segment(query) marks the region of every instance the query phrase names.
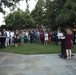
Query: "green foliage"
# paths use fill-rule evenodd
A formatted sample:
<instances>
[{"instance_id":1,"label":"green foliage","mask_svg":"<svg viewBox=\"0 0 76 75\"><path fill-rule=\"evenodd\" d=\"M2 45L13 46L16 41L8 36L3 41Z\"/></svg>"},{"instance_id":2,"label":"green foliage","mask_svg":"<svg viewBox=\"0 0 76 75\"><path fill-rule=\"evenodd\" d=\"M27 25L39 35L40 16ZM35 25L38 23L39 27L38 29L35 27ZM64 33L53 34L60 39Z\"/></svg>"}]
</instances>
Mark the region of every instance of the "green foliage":
<instances>
[{"instance_id":1,"label":"green foliage","mask_svg":"<svg viewBox=\"0 0 76 75\"><path fill-rule=\"evenodd\" d=\"M22 26L27 27L33 27L32 25L38 24L40 25L42 24L46 26L46 25L50 27L52 30L56 30L56 28L60 26L60 27L64 27L65 28L68 24L72 26L74 22L75 24L76 20L76 0L51 0L53 1L47 0L38 0L37 4L36 4L35 8L31 13L31 15L29 12L28 7L29 9L28 0L25 0L27 4L27 8L26 12L23 12L20 10L17 11L9 14L5 20L6 23L9 27L10 25L13 26L15 28L17 28L17 26L20 28L24 27ZM12 8L11 10L15 8L15 4L21 0L14 0L11 2L7 0L1 0L0 5L0 12L4 12L5 13L2 7L2 3L4 3L4 6L9 7L13 6L12 7Z\"/></svg>"},{"instance_id":2,"label":"green foliage","mask_svg":"<svg viewBox=\"0 0 76 75\"><path fill-rule=\"evenodd\" d=\"M67 0L67 2L65 3L63 8L60 13L57 17L56 20L57 24L64 25L65 25L65 28L68 24L73 25L73 22L75 22L76 16L76 1L74 0Z\"/></svg>"},{"instance_id":3,"label":"green foliage","mask_svg":"<svg viewBox=\"0 0 76 75\"><path fill-rule=\"evenodd\" d=\"M40 26L42 24L43 14L44 4L44 0L38 0L37 4L35 8L31 13L32 18L33 17L35 24L38 23Z\"/></svg>"},{"instance_id":4,"label":"green foliage","mask_svg":"<svg viewBox=\"0 0 76 75\"><path fill-rule=\"evenodd\" d=\"M61 22L61 21L60 19L57 23L56 20L56 19L60 13L63 8L63 7L66 2L66 0L55 0L51 2L51 10L50 14L51 12L50 16L51 26L54 30L59 26L59 22Z\"/></svg>"},{"instance_id":5,"label":"green foliage","mask_svg":"<svg viewBox=\"0 0 76 75\"><path fill-rule=\"evenodd\" d=\"M34 20L36 23L45 25L50 26L52 30L56 28L58 25L57 23L59 22L56 23L56 19L57 17L60 13L63 8L64 4L65 4L66 0L56 0L52 1L48 0L38 0L37 4L35 8L32 12L32 14L31 12L33 19L34 17Z\"/></svg>"},{"instance_id":6,"label":"green foliage","mask_svg":"<svg viewBox=\"0 0 76 75\"><path fill-rule=\"evenodd\" d=\"M5 15L5 12L3 8L3 5L6 9L6 7L10 8L8 7L13 7L16 3L17 2L20 0L0 0L0 12L4 13Z\"/></svg>"},{"instance_id":7,"label":"green foliage","mask_svg":"<svg viewBox=\"0 0 76 75\"><path fill-rule=\"evenodd\" d=\"M32 25L32 19L30 15L30 13L24 12L20 10L18 10L16 11L11 13L6 16L5 19L6 26L11 26L15 29L21 29L27 27L31 27Z\"/></svg>"},{"instance_id":8,"label":"green foliage","mask_svg":"<svg viewBox=\"0 0 76 75\"><path fill-rule=\"evenodd\" d=\"M5 10L4 12L3 5L6 9L7 6L8 8L12 7L11 11L12 9L13 11L16 7L16 3L20 2L18 1L24 1L22 0L0 0L0 12L1 12L5 14ZM25 0L27 4L27 9L29 7L28 2L30 0Z\"/></svg>"}]
</instances>

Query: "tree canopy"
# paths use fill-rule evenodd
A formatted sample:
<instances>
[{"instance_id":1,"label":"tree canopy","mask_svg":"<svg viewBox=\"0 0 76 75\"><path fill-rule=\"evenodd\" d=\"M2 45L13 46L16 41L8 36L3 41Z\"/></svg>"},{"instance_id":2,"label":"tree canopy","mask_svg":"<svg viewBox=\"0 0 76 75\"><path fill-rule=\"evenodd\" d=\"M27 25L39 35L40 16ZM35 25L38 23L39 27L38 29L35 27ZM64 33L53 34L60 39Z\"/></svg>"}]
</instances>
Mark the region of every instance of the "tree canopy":
<instances>
[{"instance_id":1,"label":"tree canopy","mask_svg":"<svg viewBox=\"0 0 76 75\"><path fill-rule=\"evenodd\" d=\"M10 27L10 26L14 28L15 29L20 29L28 27L26 28L31 27L32 27L33 23L32 24L32 19L29 13L28 12L24 12L20 10L18 10L16 11L12 13L11 13L5 17L5 21L6 25Z\"/></svg>"},{"instance_id":2,"label":"tree canopy","mask_svg":"<svg viewBox=\"0 0 76 75\"><path fill-rule=\"evenodd\" d=\"M19 0L0 0L0 12L5 13L4 9L3 10L3 6L4 8L9 7L8 8L12 7L13 10L15 7L16 2L21 1Z\"/></svg>"},{"instance_id":3,"label":"tree canopy","mask_svg":"<svg viewBox=\"0 0 76 75\"><path fill-rule=\"evenodd\" d=\"M73 24L76 20L76 0L67 0L65 4L64 5L63 9L61 10L59 15L57 16L56 20L57 24L62 25L63 27L63 24L66 28L66 25L70 24L68 25L73 25Z\"/></svg>"},{"instance_id":4,"label":"tree canopy","mask_svg":"<svg viewBox=\"0 0 76 75\"><path fill-rule=\"evenodd\" d=\"M34 8L30 14L28 10L29 5L28 4L28 0L25 0L27 4L27 10L24 12L20 10L15 11L11 13L6 16L5 21L6 25L8 26L10 25L15 27L16 25L21 28L22 26L31 27L35 25L35 24L39 24L40 26L42 25L50 27L53 31L54 30L58 27L59 27L59 26L63 28L64 26L64 28L68 26L66 25L71 25L73 28L73 23L76 23L76 0L51 0L53 1L49 0L38 0L36 5L35 8L35 10ZM14 7L15 3L19 2L21 0L1 0L0 5L0 12L4 12L3 11L2 5L5 4L3 5L10 8L11 6Z\"/></svg>"},{"instance_id":5,"label":"tree canopy","mask_svg":"<svg viewBox=\"0 0 76 75\"><path fill-rule=\"evenodd\" d=\"M4 13L5 15L5 12L3 8L3 7L6 8L6 7L9 8L11 7L12 9L10 10L14 10L16 6L16 2L17 3L20 1L24 1L22 0L0 0L0 12ZM27 9L29 6L28 5L28 1L30 0L23 0L26 1L27 5Z\"/></svg>"}]
</instances>

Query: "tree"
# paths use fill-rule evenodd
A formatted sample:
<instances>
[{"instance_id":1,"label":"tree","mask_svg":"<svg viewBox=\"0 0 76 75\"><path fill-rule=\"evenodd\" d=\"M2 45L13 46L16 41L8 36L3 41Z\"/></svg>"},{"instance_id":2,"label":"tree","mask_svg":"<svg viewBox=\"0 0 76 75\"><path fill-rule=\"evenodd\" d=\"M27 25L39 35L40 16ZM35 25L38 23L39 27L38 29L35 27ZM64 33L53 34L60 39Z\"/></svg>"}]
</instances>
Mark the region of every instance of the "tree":
<instances>
[{"instance_id":1,"label":"tree","mask_svg":"<svg viewBox=\"0 0 76 75\"><path fill-rule=\"evenodd\" d=\"M43 14L44 4L44 0L38 0L37 4L36 4L35 8L31 13L32 18L33 17L35 24L37 24L41 25L42 24Z\"/></svg>"},{"instance_id":2,"label":"tree","mask_svg":"<svg viewBox=\"0 0 76 75\"><path fill-rule=\"evenodd\" d=\"M63 7L66 2L66 0L53 0L55 1L51 1L50 9L51 7L50 11L51 10L50 12L50 16L51 28L55 30L55 29L60 25L56 23L56 19L57 17L60 13L63 8Z\"/></svg>"},{"instance_id":3,"label":"tree","mask_svg":"<svg viewBox=\"0 0 76 75\"><path fill-rule=\"evenodd\" d=\"M3 5L6 9L6 7L9 8L11 7L11 10L14 10L16 7L16 3L20 2L18 1L24 1L22 0L0 0L0 12L4 13L5 15L5 12L3 8ZM30 0L25 0L27 4L27 9L29 7L28 2Z\"/></svg>"},{"instance_id":4,"label":"tree","mask_svg":"<svg viewBox=\"0 0 76 75\"><path fill-rule=\"evenodd\" d=\"M34 22L40 24L41 25L42 24L46 26L50 26L52 29L56 28L56 20L55 20L57 16L58 16L66 1L67 0L55 0L53 1L49 0L38 0L37 4L35 8L32 12L31 14L34 19Z\"/></svg>"},{"instance_id":5,"label":"tree","mask_svg":"<svg viewBox=\"0 0 76 75\"><path fill-rule=\"evenodd\" d=\"M73 25L73 24L76 20L76 0L67 0L67 2L65 3L63 8L60 13L57 17L56 20L57 24L61 25L62 27L64 24L65 28L67 25Z\"/></svg>"},{"instance_id":6,"label":"tree","mask_svg":"<svg viewBox=\"0 0 76 75\"><path fill-rule=\"evenodd\" d=\"M5 19L6 26L10 26L14 28L15 29L21 29L27 27L31 27L32 25L32 19L29 13L21 11L22 10L18 10L16 11L11 13L6 16Z\"/></svg>"},{"instance_id":7,"label":"tree","mask_svg":"<svg viewBox=\"0 0 76 75\"><path fill-rule=\"evenodd\" d=\"M51 12L52 10L51 5L52 1L50 0L45 0L45 8L44 15L44 19L43 19L45 24L48 26L51 26ZM46 21L46 22L45 23L45 21Z\"/></svg>"},{"instance_id":8,"label":"tree","mask_svg":"<svg viewBox=\"0 0 76 75\"><path fill-rule=\"evenodd\" d=\"M6 9L6 7L10 8L11 6L13 10L15 7L13 6L17 3L15 2L19 2L21 0L0 0L0 12L4 13L5 15L5 12L3 8L3 5Z\"/></svg>"}]
</instances>

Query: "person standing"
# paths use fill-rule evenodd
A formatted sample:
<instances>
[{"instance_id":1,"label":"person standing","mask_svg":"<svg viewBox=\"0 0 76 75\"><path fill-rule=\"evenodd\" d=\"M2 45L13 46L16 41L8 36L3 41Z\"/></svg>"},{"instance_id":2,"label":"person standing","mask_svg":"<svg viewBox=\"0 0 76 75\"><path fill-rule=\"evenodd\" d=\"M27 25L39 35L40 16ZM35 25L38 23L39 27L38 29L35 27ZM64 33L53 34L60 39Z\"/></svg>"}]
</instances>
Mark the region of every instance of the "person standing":
<instances>
[{"instance_id":1,"label":"person standing","mask_svg":"<svg viewBox=\"0 0 76 75\"><path fill-rule=\"evenodd\" d=\"M10 31L10 45L14 45L14 31L12 31L14 30Z\"/></svg>"},{"instance_id":2,"label":"person standing","mask_svg":"<svg viewBox=\"0 0 76 75\"><path fill-rule=\"evenodd\" d=\"M40 31L38 29L36 33L37 35L37 43L40 43Z\"/></svg>"},{"instance_id":3,"label":"person standing","mask_svg":"<svg viewBox=\"0 0 76 75\"><path fill-rule=\"evenodd\" d=\"M7 34L5 45L5 46L9 46L9 42L10 36L10 32L7 28L6 34Z\"/></svg>"},{"instance_id":4,"label":"person standing","mask_svg":"<svg viewBox=\"0 0 76 75\"><path fill-rule=\"evenodd\" d=\"M44 45L47 45L48 43L48 32L46 30L44 36L45 36L44 41Z\"/></svg>"},{"instance_id":5,"label":"person standing","mask_svg":"<svg viewBox=\"0 0 76 75\"><path fill-rule=\"evenodd\" d=\"M15 47L18 47L19 39L19 31L17 29L14 34L14 43Z\"/></svg>"},{"instance_id":6,"label":"person standing","mask_svg":"<svg viewBox=\"0 0 76 75\"><path fill-rule=\"evenodd\" d=\"M51 43L51 33L49 29L48 32L48 43Z\"/></svg>"},{"instance_id":7,"label":"person standing","mask_svg":"<svg viewBox=\"0 0 76 75\"><path fill-rule=\"evenodd\" d=\"M40 30L40 42L42 45L43 35L42 30Z\"/></svg>"},{"instance_id":8,"label":"person standing","mask_svg":"<svg viewBox=\"0 0 76 75\"><path fill-rule=\"evenodd\" d=\"M24 37L23 30L21 30L20 36L20 40L21 46L24 45Z\"/></svg>"},{"instance_id":9,"label":"person standing","mask_svg":"<svg viewBox=\"0 0 76 75\"><path fill-rule=\"evenodd\" d=\"M65 46L67 59L71 59L72 51L71 50L73 42L72 39L73 41L73 34L70 28L68 28L66 29L65 42Z\"/></svg>"},{"instance_id":10,"label":"person standing","mask_svg":"<svg viewBox=\"0 0 76 75\"><path fill-rule=\"evenodd\" d=\"M3 29L3 31L1 33L1 39L2 37L1 42L1 48L5 48L6 40L7 34L5 29Z\"/></svg>"},{"instance_id":11,"label":"person standing","mask_svg":"<svg viewBox=\"0 0 76 75\"><path fill-rule=\"evenodd\" d=\"M60 30L57 35L58 39L58 44L60 47L61 43L61 38L63 35L64 34L60 31L62 30Z\"/></svg>"}]
</instances>

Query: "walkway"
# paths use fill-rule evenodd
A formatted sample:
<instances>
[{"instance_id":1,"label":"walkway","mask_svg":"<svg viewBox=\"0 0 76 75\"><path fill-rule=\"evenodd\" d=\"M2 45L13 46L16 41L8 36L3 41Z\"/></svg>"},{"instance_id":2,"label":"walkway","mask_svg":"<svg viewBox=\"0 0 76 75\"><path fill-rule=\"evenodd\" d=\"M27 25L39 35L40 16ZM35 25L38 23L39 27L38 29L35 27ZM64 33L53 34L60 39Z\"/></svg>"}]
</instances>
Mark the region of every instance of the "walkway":
<instances>
[{"instance_id":1,"label":"walkway","mask_svg":"<svg viewBox=\"0 0 76 75\"><path fill-rule=\"evenodd\" d=\"M6 53L0 52L0 75L76 75L76 54L74 54L74 57L70 60L63 59L59 58L58 54L46 54L32 55L25 55L10 53Z\"/></svg>"}]
</instances>

